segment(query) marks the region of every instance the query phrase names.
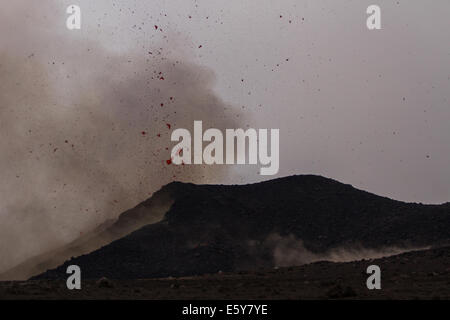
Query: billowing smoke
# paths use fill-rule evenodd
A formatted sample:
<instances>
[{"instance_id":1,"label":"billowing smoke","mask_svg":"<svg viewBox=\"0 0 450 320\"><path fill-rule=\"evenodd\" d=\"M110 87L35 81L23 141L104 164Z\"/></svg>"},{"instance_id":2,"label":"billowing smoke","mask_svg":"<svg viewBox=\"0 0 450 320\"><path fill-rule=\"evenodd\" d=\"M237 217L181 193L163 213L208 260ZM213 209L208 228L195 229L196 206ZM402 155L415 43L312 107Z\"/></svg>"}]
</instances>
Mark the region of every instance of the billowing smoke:
<instances>
[{"instance_id":1,"label":"billowing smoke","mask_svg":"<svg viewBox=\"0 0 450 320\"><path fill-rule=\"evenodd\" d=\"M28 258L64 244L147 198L161 186L173 180L192 181L197 183L218 181L224 173L223 168L198 166L174 166L169 163L171 147L170 134L174 127L191 128L194 120L203 120L204 125L219 128L241 127L242 117L213 93L214 75L211 71L191 63L190 52L171 54L177 47L177 36L170 35L138 47L129 48L125 54L110 50L102 45L72 33L56 23L52 17L65 11L65 7L50 1L32 1L17 0L2 4L0 15L0 128L0 180L0 272Z\"/></svg>"}]
</instances>

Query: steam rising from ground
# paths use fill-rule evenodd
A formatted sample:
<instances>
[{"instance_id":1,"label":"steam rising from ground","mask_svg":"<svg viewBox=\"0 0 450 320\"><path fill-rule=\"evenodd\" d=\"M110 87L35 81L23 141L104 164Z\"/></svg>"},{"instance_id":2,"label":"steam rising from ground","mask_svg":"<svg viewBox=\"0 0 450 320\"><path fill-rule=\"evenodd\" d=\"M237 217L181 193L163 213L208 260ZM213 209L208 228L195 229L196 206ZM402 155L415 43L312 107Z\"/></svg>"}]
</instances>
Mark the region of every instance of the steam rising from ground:
<instances>
[{"instance_id":1,"label":"steam rising from ground","mask_svg":"<svg viewBox=\"0 0 450 320\"><path fill-rule=\"evenodd\" d=\"M330 249L323 253L314 253L305 248L303 241L292 235L283 237L278 234L273 234L267 238L264 245L270 247L273 253L274 264L281 267L286 266L297 266L319 261L344 262L355 261L365 259L375 259L400 254L409 251L424 249L429 249L427 248L403 248L394 246L390 247L371 249L356 245L334 248Z\"/></svg>"},{"instance_id":2,"label":"steam rising from ground","mask_svg":"<svg viewBox=\"0 0 450 320\"><path fill-rule=\"evenodd\" d=\"M53 14L61 15L65 8L50 1L34 2L21 0L2 4L0 15L0 118L0 180L0 272L30 257L59 246L147 198L162 185L174 180L187 180L200 183L217 181L224 172L217 167L175 167L166 162L170 157L170 132L175 127L191 128L194 120L202 119L205 125L218 128L239 127L240 116L216 97L213 91L214 75L209 70L189 63L189 53L178 59L169 53L176 47L176 40L149 43L147 47L130 48L125 55L110 51L99 44L71 34L49 17Z\"/></svg>"}]
</instances>

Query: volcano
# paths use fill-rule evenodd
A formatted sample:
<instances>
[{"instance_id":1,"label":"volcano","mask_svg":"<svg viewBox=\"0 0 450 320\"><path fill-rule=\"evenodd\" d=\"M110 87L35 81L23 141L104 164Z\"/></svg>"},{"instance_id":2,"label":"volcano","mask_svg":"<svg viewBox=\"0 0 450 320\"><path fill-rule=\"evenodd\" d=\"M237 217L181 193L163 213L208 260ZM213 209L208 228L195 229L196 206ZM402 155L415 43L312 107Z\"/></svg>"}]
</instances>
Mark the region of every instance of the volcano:
<instances>
[{"instance_id":1,"label":"volcano","mask_svg":"<svg viewBox=\"0 0 450 320\"><path fill-rule=\"evenodd\" d=\"M192 276L220 272L231 272L277 267L280 262L280 255L305 254L305 263L321 259L307 259L311 256L321 257L340 248L360 248L383 251L387 248L416 248L444 246L450 244L450 203L439 205L429 205L401 202L369 193L331 179L312 175L298 175L247 185L197 185L186 183L174 182L165 186L146 201L122 214L117 221L112 222L93 233L81 242L69 245L65 250L74 256L55 268L35 273L33 279L65 279L67 266L74 264L80 266L84 278L138 279L168 277ZM44 267L50 265L43 257L33 259L33 263ZM300 259L286 260L285 264L300 264L302 257L295 257ZM300 244L304 251L289 250ZM25 270L29 262L17 267ZM99 248L92 251L96 244Z\"/></svg>"}]
</instances>

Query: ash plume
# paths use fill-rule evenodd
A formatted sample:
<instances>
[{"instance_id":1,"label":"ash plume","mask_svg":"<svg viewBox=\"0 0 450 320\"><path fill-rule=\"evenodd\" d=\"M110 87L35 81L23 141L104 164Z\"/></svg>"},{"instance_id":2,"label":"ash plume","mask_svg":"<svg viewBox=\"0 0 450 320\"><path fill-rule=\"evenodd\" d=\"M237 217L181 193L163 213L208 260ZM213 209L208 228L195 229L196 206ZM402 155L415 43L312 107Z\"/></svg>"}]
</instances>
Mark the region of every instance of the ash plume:
<instances>
[{"instance_id":1,"label":"ash plume","mask_svg":"<svg viewBox=\"0 0 450 320\"><path fill-rule=\"evenodd\" d=\"M145 47L128 48L125 54L107 48L98 43L66 30L63 19L54 19L58 15L64 18L65 6L52 1L34 2L20 0L2 4L0 15L0 29L4 36L0 37L0 149L2 155L0 162L0 257L0 271L5 270L30 257L63 245L147 198L162 185L174 179L201 183L218 181L225 171L215 166L174 166L169 164L171 144L170 139L171 130L176 127L191 128L194 120L201 119L206 125L217 128L242 127L243 117L216 96L213 90L215 75L207 69L192 63L188 52L173 54L179 41L175 35L151 42Z\"/></svg>"}]
</instances>

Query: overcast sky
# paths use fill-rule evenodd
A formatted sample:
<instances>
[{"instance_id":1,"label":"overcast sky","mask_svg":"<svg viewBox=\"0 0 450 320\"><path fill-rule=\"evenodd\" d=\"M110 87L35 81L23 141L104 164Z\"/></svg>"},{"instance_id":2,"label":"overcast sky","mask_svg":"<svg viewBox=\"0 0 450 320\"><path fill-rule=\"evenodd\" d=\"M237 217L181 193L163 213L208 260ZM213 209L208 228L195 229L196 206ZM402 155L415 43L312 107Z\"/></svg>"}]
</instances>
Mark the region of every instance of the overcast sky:
<instances>
[{"instance_id":1,"label":"overcast sky","mask_svg":"<svg viewBox=\"0 0 450 320\"><path fill-rule=\"evenodd\" d=\"M216 76L215 89L221 98L251 115L247 120L250 127L281 128L281 158L280 175L311 173L328 176L372 192L401 200L433 203L450 202L450 37L450 2L445 0L433 1L414 0L408 1L319 1L219 0L197 1L117 1L113 7L110 1L95 1L96 10L88 11L84 23L92 37L101 39L109 45L126 50L127 46L154 41L155 37L171 37L172 32L188 40L178 45L194 49L193 60L213 70ZM382 31L369 31L366 27L366 8L376 2L382 9ZM256 168L246 171L246 178L230 175L230 182L246 182L261 179ZM162 33L148 31L155 23L164 29ZM133 25L142 26L144 30L136 30Z\"/></svg>"}]
</instances>

